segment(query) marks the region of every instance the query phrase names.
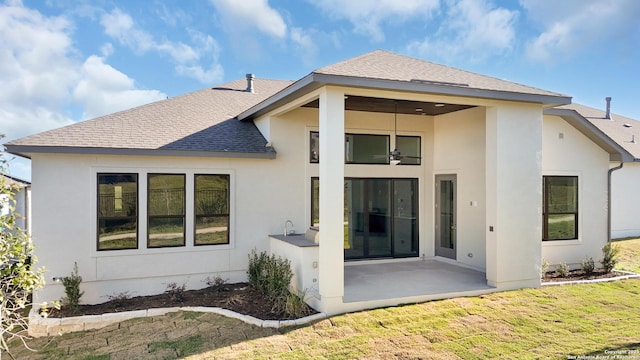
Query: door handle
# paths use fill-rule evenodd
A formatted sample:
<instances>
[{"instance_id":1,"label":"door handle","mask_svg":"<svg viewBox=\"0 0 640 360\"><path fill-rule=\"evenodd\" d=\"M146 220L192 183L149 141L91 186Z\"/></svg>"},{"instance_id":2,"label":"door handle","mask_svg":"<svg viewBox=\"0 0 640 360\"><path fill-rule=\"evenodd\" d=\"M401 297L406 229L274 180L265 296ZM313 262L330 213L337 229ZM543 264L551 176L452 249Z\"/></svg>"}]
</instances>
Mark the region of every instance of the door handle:
<instances>
[{"instance_id":1,"label":"door handle","mask_svg":"<svg viewBox=\"0 0 640 360\"><path fill-rule=\"evenodd\" d=\"M456 230L456 225L454 224L452 225L451 226L451 230L454 231Z\"/></svg>"}]
</instances>

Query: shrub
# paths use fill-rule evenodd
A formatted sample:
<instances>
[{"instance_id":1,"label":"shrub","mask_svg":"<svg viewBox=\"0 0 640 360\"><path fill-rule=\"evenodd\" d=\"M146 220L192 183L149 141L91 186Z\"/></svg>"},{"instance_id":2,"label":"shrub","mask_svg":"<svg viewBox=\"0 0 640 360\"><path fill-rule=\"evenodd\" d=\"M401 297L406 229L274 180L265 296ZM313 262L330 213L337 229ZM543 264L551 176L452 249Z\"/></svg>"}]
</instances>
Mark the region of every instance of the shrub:
<instances>
[{"instance_id":1,"label":"shrub","mask_svg":"<svg viewBox=\"0 0 640 360\"><path fill-rule=\"evenodd\" d=\"M70 276L61 277L61 281L64 287L66 296L62 299L62 303L67 306L71 308L73 312L77 312L79 309L80 300L85 291L80 291L80 285L82 281L82 277L78 275L78 269L77 262L74 262L73 270Z\"/></svg>"},{"instance_id":2,"label":"shrub","mask_svg":"<svg viewBox=\"0 0 640 360\"><path fill-rule=\"evenodd\" d=\"M184 293L186 288L186 284L178 285L174 282L170 282L172 283L167 284L167 289L166 287L165 293L169 294L171 300L175 302L183 302L184 300Z\"/></svg>"},{"instance_id":3,"label":"shrub","mask_svg":"<svg viewBox=\"0 0 640 360\"><path fill-rule=\"evenodd\" d=\"M561 277L567 277L569 273L569 268L567 264L563 262L562 262L557 265L555 270L559 275Z\"/></svg>"},{"instance_id":4,"label":"shrub","mask_svg":"<svg viewBox=\"0 0 640 360\"><path fill-rule=\"evenodd\" d=\"M549 261L543 259L541 265L541 276L542 278L546 278L547 276L548 270L550 266L550 265Z\"/></svg>"},{"instance_id":5,"label":"shrub","mask_svg":"<svg viewBox=\"0 0 640 360\"><path fill-rule=\"evenodd\" d=\"M293 275L290 266L290 261L275 255L269 255L265 252L257 253L254 248L249 255L249 266L247 272L250 286L263 293L269 298L273 299L287 294L290 282Z\"/></svg>"},{"instance_id":6,"label":"shrub","mask_svg":"<svg viewBox=\"0 0 640 360\"><path fill-rule=\"evenodd\" d=\"M617 264L619 260L618 255L619 257L619 248L614 246L609 241L602 249L603 257L600 262L607 273L612 271Z\"/></svg>"},{"instance_id":7,"label":"shrub","mask_svg":"<svg viewBox=\"0 0 640 360\"><path fill-rule=\"evenodd\" d=\"M113 302L114 307L118 308L119 307L123 306L126 301L127 300L131 298L130 292L126 291L122 292L111 295L106 295L106 297L109 301Z\"/></svg>"},{"instance_id":8,"label":"shrub","mask_svg":"<svg viewBox=\"0 0 640 360\"><path fill-rule=\"evenodd\" d=\"M222 289L225 284L228 280L223 279L223 278L218 275L216 275L216 276L212 278L208 277L204 280L207 285L207 286L212 287L216 290L218 290Z\"/></svg>"},{"instance_id":9,"label":"shrub","mask_svg":"<svg viewBox=\"0 0 640 360\"><path fill-rule=\"evenodd\" d=\"M308 314L308 307L304 300L306 296L306 291L299 295L288 291L286 294L276 299L272 308L273 313L284 314L293 318L300 318Z\"/></svg>"},{"instance_id":10,"label":"shrub","mask_svg":"<svg viewBox=\"0 0 640 360\"><path fill-rule=\"evenodd\" d=\"M588 275L592 274L594 272L595 268L595 262L593 258L592 257L588 257L581 261L581 267L584 273Z\"/></svg>"}]
</instances>

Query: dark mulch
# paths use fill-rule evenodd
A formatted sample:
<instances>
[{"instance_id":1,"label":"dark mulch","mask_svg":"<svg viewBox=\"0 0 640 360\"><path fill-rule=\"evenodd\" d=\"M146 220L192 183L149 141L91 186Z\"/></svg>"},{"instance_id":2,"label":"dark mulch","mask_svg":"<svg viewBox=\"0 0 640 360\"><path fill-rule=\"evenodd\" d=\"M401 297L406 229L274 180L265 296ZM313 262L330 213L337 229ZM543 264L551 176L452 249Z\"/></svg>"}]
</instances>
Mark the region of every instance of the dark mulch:
<instances>
[{"instance_id":1,"label":"dark mulch","mask_svg":"<svg viewBox=\"0 0 640 360\"><path fill-rule=\"evenodd\" d=\"M60 310L52 309L48 317L64 317L86 315L95 315L108 313L157 308L188 306L199 306L223 308L264 320L287 320L293 318L284 314L273 312L273 302L260 292L252 288L246 283L235 283L218 286L212 286L198 290L191 290L182 292L182 299L177 299L176 291L150 296L137 296L128 298L112 299L103 303L92 305L80 305L79 309L75 311L68 307L63 306ZM307 307L303 316L317 313L313 308Z\"/></svg>"},{"instance_id":2,"label":"dark mulch","mask_svg":"<svg viewBox=\"0 0 640 360\"><path fill-rule=\"evenodd\" d=\"M603 269L596 269L592 274L586 274L583 270L579 269L570 271L568 275L564 277L560 276L561 275L554 271L547 272L546 276L542 278L542 282L562 282L567 281L588 280L610 278L622 275L618 271L607 272Z\"/></svg>"}]
</instances>

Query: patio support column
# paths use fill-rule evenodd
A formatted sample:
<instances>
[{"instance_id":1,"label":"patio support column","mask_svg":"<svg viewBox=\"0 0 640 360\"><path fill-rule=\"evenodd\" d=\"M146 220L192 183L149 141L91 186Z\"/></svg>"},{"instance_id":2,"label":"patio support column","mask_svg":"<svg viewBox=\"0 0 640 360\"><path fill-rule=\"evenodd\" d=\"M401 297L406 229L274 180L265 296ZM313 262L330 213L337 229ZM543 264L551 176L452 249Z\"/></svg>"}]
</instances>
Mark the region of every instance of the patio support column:
<instances>
[{"instance_id":1,"label":"patio support column","mask_svg":"<svg viewBox=\"0 0 640 360\"><path fill-rule=\"evenodd\" d=\"M542 106L533 104L531 105L503 105L487 108L486 116L486 273L488 284L502 290L540 286L542 218Z\"/></svg>"},{"instance_id":2,"label":"patio support column","mask_svg":"<svg viewBox=\"0 0 640 360\"><path fill-rule=\"evenodd\" d=\"M319 288L321 311L330 313L342 304L342 298L344 293L344 155L344 93L334 88L326 87L321 90L319 98L319 183L319 205L320 227L319 252Z\"/></svg>"}]
</instances>

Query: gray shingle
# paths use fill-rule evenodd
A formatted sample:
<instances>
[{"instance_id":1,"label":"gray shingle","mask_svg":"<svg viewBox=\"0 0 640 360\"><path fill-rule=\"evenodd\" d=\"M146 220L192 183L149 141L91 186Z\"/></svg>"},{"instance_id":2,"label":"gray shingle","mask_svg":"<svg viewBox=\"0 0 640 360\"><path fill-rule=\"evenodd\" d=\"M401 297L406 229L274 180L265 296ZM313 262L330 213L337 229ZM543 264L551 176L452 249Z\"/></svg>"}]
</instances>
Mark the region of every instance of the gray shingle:
<instances>
[{"instance_id":1,"label":"gray shingle","mask_svg":"<svg viewBox=\"0 0 640 360\"><path fill-rule=\"evenodd\" d=\"M289 81L258 79L254 80L255 93L245 92L247 80L241 79L212 88L208 88L190 93L56 129L12 141L6 145L26 146L133 149L151 150L156 149L255 152L272 152L273 150L265 147L266 142L253 123L242 124L233 118L239 113L271 96L292 83Z\"/></svg>"},{"instance_id":2,"label":"gray shingle","mask_svg":"<svg viewBox=\"0 0 640 360\"><path fill-rule=\"evenodd\" d=\"M597 109L579 104L574 103L557 108L574 110L590 122L626 150L637 159L640 159L640 121L636 120L612 113L609 120L604 118L606 114L604 110ZM631 126L624 126L626 124Z\"/></svg>"}]
</instances>

